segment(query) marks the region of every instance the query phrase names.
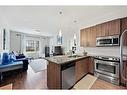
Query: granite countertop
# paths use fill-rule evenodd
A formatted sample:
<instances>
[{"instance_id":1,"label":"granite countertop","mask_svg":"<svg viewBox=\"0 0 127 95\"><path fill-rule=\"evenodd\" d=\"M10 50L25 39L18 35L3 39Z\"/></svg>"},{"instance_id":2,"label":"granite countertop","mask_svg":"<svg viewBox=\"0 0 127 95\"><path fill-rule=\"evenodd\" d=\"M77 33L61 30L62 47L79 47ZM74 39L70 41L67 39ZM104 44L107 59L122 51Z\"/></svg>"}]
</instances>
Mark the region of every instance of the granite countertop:
<instances>
[{"instance_id":1,"label":"granite countertop","mask_svg":"<svg viewBox=\"0 0 127 95\"><path fill-rule=\"evenodd\" d=\"M82 56L84 55L80 56L72 57L65 55L61 55L63 56L59 56L45 57L44 59L51 62L55 63L59 65L63 65L62 64L70 62L79 60L85 58L90 57L88 56Z\"/></svg>"},{"instance_id":2,"label":"granite countertop","mask_svg":"<svg viewBox=\"0 0 127 95\"><path fill-rule=\"evenodd\" d=\"M102 55L97 55L89 54L85 56L81 55L77 55L77 57L70 57L66 55L57 56L47 57L43 58L46 60L57 64L61 64L59 65L66 63L79 60L84 58L91 57L100 56L104 56ZM109 57L113 57L115 56L111 56ZM120 57L116 57L114 58L118 58Z\"/></svg>"}]
</instances>

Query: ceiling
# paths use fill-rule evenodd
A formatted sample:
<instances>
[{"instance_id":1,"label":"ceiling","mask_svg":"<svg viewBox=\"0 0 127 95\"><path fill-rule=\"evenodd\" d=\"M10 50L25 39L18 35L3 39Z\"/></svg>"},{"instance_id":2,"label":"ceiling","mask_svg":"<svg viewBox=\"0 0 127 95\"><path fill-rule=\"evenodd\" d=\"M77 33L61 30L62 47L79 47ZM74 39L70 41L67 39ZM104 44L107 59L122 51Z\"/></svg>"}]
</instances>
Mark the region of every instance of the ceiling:
<instances>
[{"instance_id":1,"label":"ceiling","mask_svg":"<svg viewBox=\"0 0 127 95\"><path fill-rule=\"evenodd\" d=\"M67 35L70 33L78 31L82 28L100 23L110 20L127 16L127 11L126 13L127 7L127 6L1 6L0 8L0 12L2 20L12 29L16 29L19 31L32 31L36 30L41 32L42 33L53 34L59 31L60 27L65 33L69 33ZM59 12L62 11L62 13L60 16ZM76 21L75 23L73 22Z\"/></svg>"}]
</instances>

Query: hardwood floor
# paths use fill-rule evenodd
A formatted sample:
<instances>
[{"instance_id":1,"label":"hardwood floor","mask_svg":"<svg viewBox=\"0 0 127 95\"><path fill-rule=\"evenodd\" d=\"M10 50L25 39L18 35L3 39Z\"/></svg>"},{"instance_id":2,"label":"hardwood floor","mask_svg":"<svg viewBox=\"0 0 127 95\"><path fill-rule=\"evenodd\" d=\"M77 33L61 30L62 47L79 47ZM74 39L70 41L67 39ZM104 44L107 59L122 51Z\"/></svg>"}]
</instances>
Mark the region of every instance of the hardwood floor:
<instances>
[{"instance_id":1,"label":"hardwood floor","mask_svg":"<svg viewBox=\"0 0 127 95\"><path fill-rule=\"evenodd\" d=\"M44 70L40 72L36 73L34 72L30 66L29 67L27 71L28 72L19 72L9 76L5 78L4 82L3 82L0 86L2 86L12 83L13 85L12 89L20 89L24 90L26 89L30 90L28 89L34 89L32 90L37 89L41 89L43 90L48 89L47 86L47 70ZM102 80L100 80L98 79L91 88L92 89L125 89L125 88L121 86L117 86L109 83Z\"/></svg>"},{"instance_id":2,"label":"hardwood floor","mask_svg":"<svg viewBox=\"0 0 127 95\"><path fill-rule=\"evenodd\" d=\"M96 82L95 82L91 88L92 89L104 89L102 90L107 89L107 90L110 89L112 90L115 89L113 90L118 89L125 89L125 87L121 86L117 86L112 84L99 79L98 78Z\"/></svg>"},{"instance_id":3,"label":"hardwood floor","mask_svg":"<svg viewBox=\"0 0 127 95\"><path fill-rule=\"evenodd\" d=\"M13 85L12 89L47 89L47 70L44 70L40 72L36 73L34 72L30 66L29 65L27 72L19 72L10 76L6 78L5 79L4 83L0 86L5 85L6 85L10 83L14 84Z\"/></svg>"}]
</instances>

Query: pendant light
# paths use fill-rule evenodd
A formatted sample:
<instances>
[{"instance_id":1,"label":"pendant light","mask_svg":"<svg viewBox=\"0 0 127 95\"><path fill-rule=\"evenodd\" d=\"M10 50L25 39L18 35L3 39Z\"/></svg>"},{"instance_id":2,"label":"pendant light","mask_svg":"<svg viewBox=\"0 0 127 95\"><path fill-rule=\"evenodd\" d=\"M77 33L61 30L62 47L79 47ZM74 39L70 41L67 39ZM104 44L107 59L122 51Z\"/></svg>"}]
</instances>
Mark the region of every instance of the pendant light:
<instances>
[{"instance_id":1,"label":"pendant light","mask_svg":"<svg viewBox=\"0 0 127 95\"><path fill-rule=\"evenodd\" d=\"M60 20L60 25L59 36L62 37L62 33L61 26L61 17ZM59 12L60 16L62 15L62 11Z\"/></svg>"},{"instance_id":2,"label":"pendant light","mask_svg":"<svg viewBox=\"0 0 127 95\"><path fill-rule=\"evenodd\" d=\"M74 46L76 46L76 42L77 38L76 33L74 33ZM74 20L74 26L77 22L77 20Z\"/></svg>"},{"instance_id":3,"label":"pendant light","mask_svg":"<svg viewBox=\"0 0 127 95\"><path fill-rule=\"evenodd\" d=\"M61 18L60 21L60 28L57 38L57 43L58 45L62 45L62 36L61 23ZM62 15L62 11L59 12L60 16Z\"/></svg>"}]
</instances>

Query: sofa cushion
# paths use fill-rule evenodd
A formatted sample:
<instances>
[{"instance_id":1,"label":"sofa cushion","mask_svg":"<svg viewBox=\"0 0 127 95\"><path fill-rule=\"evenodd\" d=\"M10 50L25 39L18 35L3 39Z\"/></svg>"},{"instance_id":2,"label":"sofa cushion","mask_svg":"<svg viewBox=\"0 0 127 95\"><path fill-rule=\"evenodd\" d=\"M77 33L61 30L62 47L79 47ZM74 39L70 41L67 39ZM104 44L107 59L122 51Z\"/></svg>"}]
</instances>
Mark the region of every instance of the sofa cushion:
<instances>
[{"instance_id":1,"label":"sofa cushion","mask_svg":"<svg viewBox=\"0 0 127 95\"><path fill-rule=\"evenodd\" d=\"M16 60L16 57L14 53L11 53L9 54L10 58L11 63L12 62Z\"/></svg>"},{"instance_id":2,"label":"sofa cushion","mask_svg":"<svg viewBox=\"0 0 127 95\"><path fill-rule=\"evenodd\" d=\"M21 61L17 62L10 62L10 64L3 65L2 63L0 66L0 72L4 72L17 69L23 68L23 62Z\"/></svg>"},{"instance_id":3,"label":"sofa cushion","mask_svg":"<svg viewBox=\"0 0 127 95\"><path fill-rule=\"evenodd\" d=\"M5 52L4 54L3 52L2 59L2 64L5 65L10 63L10 58L9 54Z\"/></svg>"},{"instance_id":4,"label":"sofa cushion","mask_svg":"<svg viewBox=\"0 0 127 95\"><path fill-rule=\"evenodd\" d=\"M18 54L20 55L16 56L16 60L17 59L25 58L25 55L23 54Z\"/></svg>"}]
</instances>

